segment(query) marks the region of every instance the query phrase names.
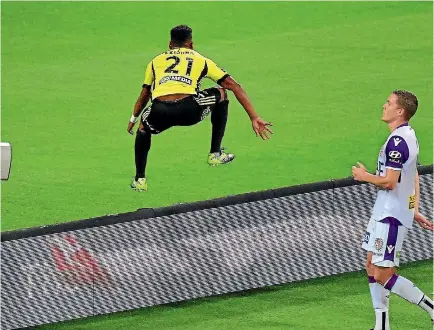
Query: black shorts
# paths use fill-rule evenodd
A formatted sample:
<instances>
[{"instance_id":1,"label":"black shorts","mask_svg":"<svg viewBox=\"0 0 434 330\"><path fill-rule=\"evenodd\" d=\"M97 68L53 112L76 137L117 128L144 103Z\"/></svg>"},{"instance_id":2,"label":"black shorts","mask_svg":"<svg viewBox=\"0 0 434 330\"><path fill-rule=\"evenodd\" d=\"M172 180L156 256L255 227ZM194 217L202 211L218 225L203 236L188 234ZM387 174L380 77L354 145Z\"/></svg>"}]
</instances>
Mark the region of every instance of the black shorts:
<instances>
[{"instance_id":1,"label":"black shorts","mask_svg":"<svg viewBox=\"0 0 434 330\"><path fill-rule=\"evenodd\" d=\"M210 88L199 92L197 96L191 96L175 101L162 101L155 99L149 106L145 108L141 116L141 121L145 128L145 130L153 134L158 134L171 127L176 126L190 126L196 124L206 118L206 117L217 105L221 99L221 94L219 88Z\"/></svg>"}]
</instances>

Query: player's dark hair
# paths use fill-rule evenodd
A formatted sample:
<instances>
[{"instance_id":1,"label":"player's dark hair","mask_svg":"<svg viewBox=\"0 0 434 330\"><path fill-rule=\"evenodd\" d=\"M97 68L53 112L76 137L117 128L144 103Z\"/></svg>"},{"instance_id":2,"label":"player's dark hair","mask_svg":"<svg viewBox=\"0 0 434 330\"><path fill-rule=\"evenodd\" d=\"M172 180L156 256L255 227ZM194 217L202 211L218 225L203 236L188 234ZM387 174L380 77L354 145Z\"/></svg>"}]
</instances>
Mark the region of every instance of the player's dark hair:
<instances>
[{"instance_id":1,"label":"player's dark hair","mask_svg":"<svg viewBox=\"0 0 434 330\"><path fill-rule=\"evenodd\" d=\"M171 39L171 43L175 46L179 46L177 47L183 46L186 42L191 40L192 38L192 30L189 26L185 25L179 25L171 29L170 33Z\"/></svg>"},{"instance_id":2,"label":"player's dark hair","mask_svg":"<svg viewBox=\"0 0 434 330\"><path fill-rule=\"evenodd\" d=\"M397 101L400 106L405 110L405 114L406 120L410 120L410 119L416 112L418 108L418 100L416 96L412 93L408 91L404 90L396 90L392 92L392 93L396 95L398 99Z\"/></svg>"}]
</instances>

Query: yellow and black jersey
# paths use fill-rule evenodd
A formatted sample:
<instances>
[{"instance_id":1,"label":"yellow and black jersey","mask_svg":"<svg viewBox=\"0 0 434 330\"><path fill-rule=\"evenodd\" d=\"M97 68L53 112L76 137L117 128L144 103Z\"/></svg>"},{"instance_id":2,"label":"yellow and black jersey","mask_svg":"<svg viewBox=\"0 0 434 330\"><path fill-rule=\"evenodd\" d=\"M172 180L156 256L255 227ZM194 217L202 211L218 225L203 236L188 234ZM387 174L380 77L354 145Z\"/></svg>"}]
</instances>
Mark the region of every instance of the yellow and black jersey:
<instances>
[{"instance_id":1,"label":"yellow and black jersey","mask_svg":"<svg viewBox=\"0 0 434 330\"><path fill-rule=\"evenodd\" d=\"M209 78L218 83L222 82L225 78L229 76L226 72L221 69L211 60L201 55L195 51L187 48L176 48L165 52L157 56L148 64L146 69L143 87L150 88L153 100L160 96L172 94L186 94L197 95L200 87L201 80L205 77Z\"/></svg>"}]
</instances>

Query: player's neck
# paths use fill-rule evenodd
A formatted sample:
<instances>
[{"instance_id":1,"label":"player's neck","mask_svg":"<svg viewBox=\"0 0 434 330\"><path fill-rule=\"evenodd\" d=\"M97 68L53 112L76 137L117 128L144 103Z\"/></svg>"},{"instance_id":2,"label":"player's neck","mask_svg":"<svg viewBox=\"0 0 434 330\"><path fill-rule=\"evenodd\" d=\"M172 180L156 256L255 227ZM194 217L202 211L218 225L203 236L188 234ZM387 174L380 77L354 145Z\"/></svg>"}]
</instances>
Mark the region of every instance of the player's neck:
<instances>
[{"instance_id":1,"label":"player's neck","mask_svg":"<svg viewBox=\"0 0 434 330\"><path fill-rule=\"evenodd\" d=\"M395 129L404 124L408 122L405 120L398 120L396 121L395 121L388 123L389 128L390 132L393 132Z\"/></svg>"},{"instance_id":2,"label":"player's neck","mask_svg":"<svg viewBox=\"0 0 434 330\"><path fill-rule=\"evenodd\" d=\"M189 47L186 45L170 45L169 48L169 50L179 49L183 48L181 49L188 49L193 50L193 48Z\"/></svg>"}]
</instances>

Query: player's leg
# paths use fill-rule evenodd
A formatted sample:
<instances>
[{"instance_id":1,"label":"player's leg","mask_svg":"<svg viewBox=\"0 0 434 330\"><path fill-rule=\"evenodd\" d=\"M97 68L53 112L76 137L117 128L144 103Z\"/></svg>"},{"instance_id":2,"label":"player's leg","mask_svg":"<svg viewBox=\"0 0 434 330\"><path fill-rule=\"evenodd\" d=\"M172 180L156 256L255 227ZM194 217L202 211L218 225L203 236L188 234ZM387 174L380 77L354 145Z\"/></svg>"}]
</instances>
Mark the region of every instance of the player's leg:
<instances>
[{"instance_id":1,"label":"player's leg","mask_svg":"<svg viewBox=\"0 0 434 330\"><path fill-rule=\"evenodd\" d=\"M207 89L200 92L196 100L203 110L202 119L203 119L211 112L212 133L211 140L210 152L208 156L208 163L213 166L230 163L234 159L235 155L224 152L221 146L221 143L224 136L228 117L228 105L229 103L225 89L216 87Z\"/></svg>"},{"instance_id":2,"label":"player's leg","mask_svg":"<svg viewBox=\"0 0 434 330\"><path fill-rule=\"evenodd\" d=\"M135 177L130 187L139 191L146 191L148 187L146 178L145 173L147 163L147 159L151 144L151 133L145 130L143 125L141 122L138 130L137 130L135 142L135 158L136 172Z\"/></svg>"},{"instance_id":3,"label":"player's leg","mask_svg":"<svg viewBox=\"0 0 434 330\"><path fill-rule=\"evenodd\" d=\"M389 319L389 302L390 292L386 289L380 284L375 281L375 267L372 263L372 252L368 252L366 268L368 275L369 287L374 310L376 319L375 326L372 330L390 330Z\"/></svg>"},{"instance_id":4,"label":"player's leg","mask_svg":"<svg viewBox=\"0 0 434 330\"><path fill-rule=\"evenodd\" d=\"M399 265L399 260L403 242L408 229L401 225L398 220L391 218L387 218L382 221L377 223L382 233L382 240L380 252L378 256L373 256L372 262L375 266L375 270L374 277L377 282L384 286L384 288L414 304L418 305L430 315L433 320L433 304L432 300L410 281L404 277L397 274L396 269Z\"/></svg>"},{"instance_id":5,"label":"player's leg","mask_svg":"<svg viewBox=\"0 0 434 330\"><path fill-rule=\"evenodd\" d=\"M136 173L133 181L131 185L131 188L138 191L145 191L148 189L148 185L145 172L147 163L148 155L151 145L151 138L152 134L157 134L173 126L172 118L166 114L168 112L165 105L159 102L155 102L147 107L142 114L140 124L136 134L135 145L135 157Z\"/></svg>"},{"instance_id":6,"label":"player's leg","mask_svg":"<svg viewBox=\"0 0 434 330\"><path fill-rule=\"evenodd\" d=\"M390 330L389 319L389 302L390 292L387 290L380 284L375 281L375 267L372 263L373 254L375 251L375 238L376 234L375 229L376 221L372 218L369 223L364 237L364 241L362 247L369 252L367 252L367 258L365 267L368 277L369 286L371 297L376 319L375 326L372 330Z\"/></svg>"},{"instance_id":7,"label":"player's leg","mask_svg":"<svg viewBox=\"0 0 434 330\"><path fill-rule=\"evenodd\" d=\"M433 301L426 295L412 282L406 278L397 274L396 272L386 268L376 267L375 276L376 281L384 285L384 288L412 303L420 307L429 314L432 321L434 317L433 314Z\"/></svg>"},{"instance_id":8,"label":"player's leg","mask_svg":"<svg viewBox=\"0 0 434 330\"><path fill-rule=\"evenodd\" d=\"M224 136L227 122L228 114L228 106L229 102L227 96L226 90L222 88L216 88L220 93L220 98L216 105L211 112L212 134L211 142L210 153L219 153L221 150L221 143Z\"/></svg>"}]
</instances>

